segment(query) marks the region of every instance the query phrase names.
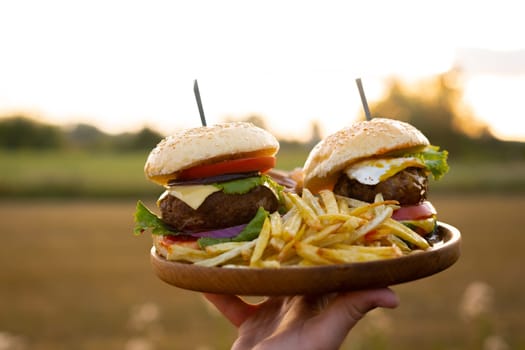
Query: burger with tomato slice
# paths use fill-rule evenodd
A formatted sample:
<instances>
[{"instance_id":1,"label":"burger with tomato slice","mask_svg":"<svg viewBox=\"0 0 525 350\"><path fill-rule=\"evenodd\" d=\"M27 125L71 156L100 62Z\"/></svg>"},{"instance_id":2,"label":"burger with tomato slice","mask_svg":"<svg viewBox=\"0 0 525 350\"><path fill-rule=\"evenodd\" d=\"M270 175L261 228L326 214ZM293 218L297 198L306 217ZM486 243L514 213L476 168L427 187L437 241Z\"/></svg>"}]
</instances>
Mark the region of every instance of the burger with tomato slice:
<instances>
[{"instance_id":1,"label":"burger with tomato slice","mask_svg":"<svg viewBox=\"0 0 525 350\"><path fill-rule=\"evenodd\" d=\"M279 210L281 186L265 173L274 167L279 144L275 137L266 131L249 123L241 122L231 122L182 130L164 139L152 150L147 159L144 170L146 178L166 188L156 203L161 213L160 217L151 212L140 200L137 205L134 232L138 234L151 229L157 250L161 252L171 244L179 244L204 247L208 245L226 241L247 241L256 238L268 213Z\"/></svg>"},{"instance_id":2,"label":"burger with tomato slice","mask_svg":"<svg viewBox=\"0 0 525 350\"><path fill-rule=\"evenodd\" d=\"M304 176L304 187L315 193L323 189L330 189L336 194L372 203L376 195L380 192L385 200L397 200L400 206L393 214L392 218L400 221L424 236L434 232L436 225L436 210L427 199L428 187L428 179L431 174L435 180L441 178L448 170L447 151L440 151L439 147L431 145L426 137L418 129L407 123L387 118L374 118L369 121L359 121L329 136L316 145L309 155L303 168Z\"/></svg>"}]
</instances>

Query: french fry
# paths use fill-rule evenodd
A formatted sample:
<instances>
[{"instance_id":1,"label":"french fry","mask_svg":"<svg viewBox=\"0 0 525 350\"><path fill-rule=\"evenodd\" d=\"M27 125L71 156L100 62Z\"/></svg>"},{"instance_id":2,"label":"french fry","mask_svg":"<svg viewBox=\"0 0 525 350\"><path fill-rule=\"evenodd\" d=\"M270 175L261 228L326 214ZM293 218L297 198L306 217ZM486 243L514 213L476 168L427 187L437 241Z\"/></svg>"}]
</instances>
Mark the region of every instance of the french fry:
<instances>
[{"instance_id":1,"label":"french fry","mask_svg":"<svg viewBox=\"0 0 525 350\"><path fill-rule=\"evenodd\" d=\"M386 237L386 241L393 245L397 246L402 252L406 252L407 253L411 251L412 249L401 239L395 235L394 234L390 234Z\"/></svg>"},{"instance_id":2,"label":"french fry","mask_svg":"<svg viewBox=\"0 0 525 350\"><path fill-rule=\"evenodd\" d=\"M269 217L270 218L271 234L272 237L281 237L282 235L282 225L283 225L281 216L278 211L271 213Z\"/></svg>"},{"instance_id":3,"label":"french fry","mask_svg":"<svg viewBox=\"0 0 525 350\"><path fill-rule=\"evenodd\" d=\"M386 237L390 235L391 231L383 226L379 226L379 227L373 230L365 235L365 240L368 245L372 245L372 242L380 244Z\"/></svg>"},{"instance_id":4,"label":"french fry","mask_svg":"<svg viewBox=\"0 0 525 350\"><path fill-rule=\"evenodd\" d=\"M202 260L210 257L207 252L197 249L191 248L181 245L171 245L167 252L166 257L168 260L185 261L195 263Z\"/></svg>"},{"instance_id":5,"label":"french fry","mask_svg":"<svg viewBox=\"0 0 525 350\"><path fill-rule=\"evenodd\" d=\"M303 224L300 228L297 233L283 248L283 249L279 255L278 258L279 261L284 261L288 259L293 255L294 251L294 244L300 240L301 240L304 234L306 229L306 225Z\"/></svg>"},{"instance_id":6,"label":"french fry","mask_svg":"<svg viewBox=\"0 0 525 350\"><path fill-rule=\"evenodd\" d=\"M391 207L386 207L372 219L361 226L353 232L352 242L357 240L380 225L386 220L391 217L393 211Z\"/></svg>"},{"instance_id":7,"label":"french fry","mask_svg":"<svg viewBox=\"0 0 525 350\"><path fill-rule=\"evenodd\" d=\"M323 258L330 260L337 263L347 263L367 261L392 258L401 256L402 252L395 246L370 247L351 245L343 245L339 244L332 248L319 248L317 253Z\"/></svg>"},{"instance_id":8,"label":"french fry","mask_svg":"<svg viewBox=\"0 0 525 350\"><path fill-rule=\"evenodd\" d=\"M347 215L350 215L351 210L350 209L348 202L343 200L339 197L336 196L336 199L338 207L339 213Z\"/></svg>"},{"instance_id":9,"label":"french fry","mask_svg":"<svg viewBox=\"0 0 525 350\"><path fill-rule=\"evenodd\" d=\"M302 240L303 243L309 244L313 244L324 239L325 238L329 235L337 231L342 225L341 223L337 223L326 227L320 231Z\"/></svg>"},{"instance_id":10,"label":"french fry","mask_svg":"<svg viewBox=\"0 0 525 350\"><path fill-rule=\"evenodd\" d=\"M288 259L284 261L280 261L280 265L283 266L297 266L300 262L302 259L301 257L295 254ZM295 250L294 251L295 253Z\"/></svg>"},{"instance_id":11,"label":"french fry","mask_svg":"<svg viewBox=\"0 0 525 350\"><path fill-rule=\"evenodd\" d=\"M279 253L278 256L278 261L283 262L284 262L289 259L292 258L295 253L295 251L294 246L296 242L293 239L288 242L287 242Z\"/></svg>"},{"instance_id":12,"label":"french fry","mask_svg":"<svg viewBox=\"0 0 525 350\"><path fill-rule=\"evenodd\" d=\"M216 266L223 264L228 261L242 254L243 250L250 249L254 247L258 240L259 239L255 239L255 240L247 242L233 249L212 258L201 260L193 263L197 265L209 267Z\"/></svg>"},{"instance_id":13,"label":"french fry","mask_svg":"<svg viewBox=\"0 0 525 350\"><path fill-rule=\"evenodd\" d=\"M271 226L269 218L266 218L263 224L263 226L259 235L257 241L250 259L250 266L256 266L260 260L266 247L268 244L270 237L270 230Z\"/></svg>"},{"instance_id":14,"label":"french fry","mask_svg":"<svg viewBox=\"0 0 525 350\"><path fill-rule=\"evenodd\" d=\"M244 263L249 263L250 260L253 252L253 247L245 247L241 250L241 254L238 257L242 259L241 263L246 264Z\"/></svg>"},{"instance_id":15,"label":"french fry","mask_svg":"<svg viewBox=\"0 0 525 350\"><path fill-rule=\"evenodd\" d=\"M356 216L352 216L350 215L348 220L344 223L341 229L343 231L352 232L360 226L366 223L367 221L363 219Z\"/></svg>"},{"instance_id":16,"label":"french fry","mask_svg":"<svg viewBox=\"0 0 525 350\"><path fill-rule=\"evenodd\" d=\"M286 243L282 238L278 237L271 237L269 243L269 244L273 249L277 251L281 251L285 245Z\"/></svg>"},{"instance_id":17,"label":"french fry","mask_svg":"<svg viewBox=\"0 0 525 350\"><path fill-rule=\"evenodd\" d=\"M303 259L308 260L318 265L327 265L332 263L331 261L320 256L318 252L320 248L316 246L300 242L298 242L295 246L298 255L302 257Z\"/></svg>"},{"instance_id":18,"label":"french fry","mask_svg":"<svg viewBox=\"0 0 525 350\"><path fill-rule=\"evenodd\" d=\"M294 236L296 235L300 228L302 223L302 218L300 214L298 208L294 207L287 213L283 219L282 230L282 238L287 242L293 239Z\"/></svg>"},{"instance_id":19,"label":"french fry","mask_svg":"<svg viewBox=\"0 0 525 350\"><path fill-rule=\"evenodd\" d=\"M391 254L394 252L397 254L399 254L398 248L393 245L385 246L376 246L358 245L354 245L343 243L338 243L330 247L334 249L345 250L350 250L355 249L356 252L367 253L381 255L386 256Z\"/></svg>"},{"instance_id":20,"label":"french fry","mask_svg":"<svg viewBox=\"0 0 525 350\"><path fill-rule=\"evenodd\" d=\"M287 192L285 192L282 197L284 202L284 207L285 207L287 211L289 211L294 208L294 204L293 203L287 194Z\"/></svg>"},{"instance_id":21,"label":"french fry","mask_svg":"<svg viewBox=\"0 0 525 350\"><path fill-rule=\"evenodd\" d=\"M374 203L383 202L384 200L384 198L381 192L380 192L376 194L374 198Z\"/></svg>"},{"instance_id":22,"label":"french fry","mask_svg":"<svg viewBox=\"0 0 525 350\"><path fill-rule=\"evenodd\" d=\"M345 222L351 218L352 216L347 214L343 214L337 213L339 214L329 214L319 215L318 217L324 225L325 224L332 224L336 222Z\"/></svg>"},{"instance_id":23,"label":"french fry","mask_svg":"<svg viewBox=\"0 0 525 350\"><path fill-rule=\"evenodd\" d=\"M220 243L212 245L207 246L204 248L205 252L209 254L209 256L213 256L218 255L231 250L235 248L239 247L245 244L245 242L223 242L225 243Z\"/></svg>"},{"instance_id":24,"label":"french fry","mask_svg":"<svg viewBox=\"0 0 525 350\"><path fill-rule=\"evenodd\" d=\"M329 235L325 238L319 241L318 241L316 245L320 247L328 247L333 245L339 243L349 242L352 238L353 236L353 232L343 232L341 233L333 233Z\"/></svg>"},{"instance_id":25,"label":"french fry","mask_svg":"<svg viewBox=\"0 0 525 350\"><path fill-rule=\"evenodd\" d=\"M415 245L419 248L424 250L430 247L429 243L422 237L418 234L410 229L406 226L399 222L392 219L387 219L383 224L384 227L391 229L396 236Z\"/></svg>"},{"instance_id":26,"label":"french fry","mask_svg":"<svg viewBox=\"0 0 525 350\"><path fill-rule=\"evenodd\" d=\"M297 266L309 267L313 266L317 266L320 265L307 259L301 259L297 262Z\"/></svg>"},{"instance_id":27,"label":"french fry","mask_svg":"<svg viewBox=\"0 0 525 350\"><path fill-rule=\"evenodd\" d=\"M314 196L307 188L304 188L302 193L302 197L305 202L313 209L315 213L319 216L326 214L325 210L322 207L320 203L319 198Z\"/></svg>"},{"instance_id":28,"label":"french fry","mask_svg":"<svg viewBox=\"0 0 525 350\"><path fill-rule=\"evenodd\" d=\"M322 225L318 217L312 208L300 197L294 193L288 193L288 196L295 205L297 207L298 211L303 219L309 226L317 229L321 229Z\"/></svg>"},{"instance_id":29,"label":"french fry","mask_svg":"<svg viewBox=\"0 0 525 350\"><path fill-rule=\"evenodd\" d=\"M333 192L327 190L323 190L319 192L319 193L327 213L330 214L339 214L339 206L337 202L336 198Z\"/></svg>"},{"instance_id":30,"label":"french fry","mask_svg":"<svg viewBox=\"0 0 525 350\"><path fill-rule=\"evenodd\" d=\"M364 206L358 207L352 210L350 214L350 215L355 216L360 216L364 214L370 210L375 208L378 207L386 205L395 205L399 203L396 201L390 200L386 200L388 201L385 201L370 203Z\"/></svg>"},{"instance_id":31,"label":"french fry","mask_svg":"<svg viewBox=\"0 0 525 350\"><path fill-rule=\"evenodd\" d=\"M259 264L260 267L265 268L280 268L281 266L280 262L277 260L274 259L270 260L260 260L258 264Z\"/></svg>"},{"instance_id":32,"label":"french fry","mask_svg":"<svg viewBox=\"0 0 525 350\"><path fill-rule=\"evenodd\" d=\"M348 207L351 208L356 208L365 206L369 204L369 203L359 200L348 197L337 195L335 195L336 199L343 202L347 203Z\"/></svg>"},{"instance_id":33,"label":"french fry","mask_svg":"<svg viewBox=\"0 0 525 350\"><path fill-rule=\"evenodd\" d=\"M299 241L304 238L303 237L305 233L306 229L307 226L303 224L300 228L299 230L293 239L295 242Z\"/></svg>"}]
</instances>

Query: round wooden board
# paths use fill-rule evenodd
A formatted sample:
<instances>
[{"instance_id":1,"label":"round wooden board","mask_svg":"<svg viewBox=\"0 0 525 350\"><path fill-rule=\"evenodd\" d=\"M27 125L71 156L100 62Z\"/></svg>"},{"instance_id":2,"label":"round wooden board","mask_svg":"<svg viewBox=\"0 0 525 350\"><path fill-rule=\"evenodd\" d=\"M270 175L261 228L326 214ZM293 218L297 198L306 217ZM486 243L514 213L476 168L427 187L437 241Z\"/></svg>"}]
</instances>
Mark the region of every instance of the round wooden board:
<instances>
[{"instance_id":1,"label":"round wooden board","mask_svg":"<svg viewBox=\"0 0 525 350\"><path fill-rule=\"evenodd\" d=\"M150 259L155 274L164 281L174 286L185 289L202 292L251 296L297 295L304 294L319 294L340 291L355 290L390 286L430 276L446 269L456 262L460 255L461 236L459 230L450 225L440 222L437 227L443 240L426 251L413 253L399 258L356 263L327 265L310 267L295 266L272 269L266 268L240 268L206 267L191 264L169 261L158 255L154 247L151 250Z\"/></svg>"}]
</instances>

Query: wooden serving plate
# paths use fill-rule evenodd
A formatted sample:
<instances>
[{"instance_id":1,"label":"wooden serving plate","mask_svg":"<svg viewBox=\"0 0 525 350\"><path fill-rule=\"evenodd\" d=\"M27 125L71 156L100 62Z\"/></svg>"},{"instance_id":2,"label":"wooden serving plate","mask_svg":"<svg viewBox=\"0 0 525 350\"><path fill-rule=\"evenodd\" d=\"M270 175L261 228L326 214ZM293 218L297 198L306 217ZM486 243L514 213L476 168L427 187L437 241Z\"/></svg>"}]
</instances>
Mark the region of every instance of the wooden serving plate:
<instances>
[{"instance_id":1,"label":"wooden serving plate","mask_svg":"<svg viewBox=\"0 0 525 350\"><path fill-rule=\"evenodd\" d=\"M185 263L169 261L157 254L155 248L151 249L150 259L155 274L162 280L174 286L185 289L202 292L251 296L262 296L316 294L390 286L430 276L446 269L456 262L460 255L461 236L458 229L450 225L438 222L438 232L442 240L426 251L412 253L406 256L391 259L345 264L339 264L308 267L297 266L276 268L252 268L206 267Z\"/></svg>"}]
</instances>

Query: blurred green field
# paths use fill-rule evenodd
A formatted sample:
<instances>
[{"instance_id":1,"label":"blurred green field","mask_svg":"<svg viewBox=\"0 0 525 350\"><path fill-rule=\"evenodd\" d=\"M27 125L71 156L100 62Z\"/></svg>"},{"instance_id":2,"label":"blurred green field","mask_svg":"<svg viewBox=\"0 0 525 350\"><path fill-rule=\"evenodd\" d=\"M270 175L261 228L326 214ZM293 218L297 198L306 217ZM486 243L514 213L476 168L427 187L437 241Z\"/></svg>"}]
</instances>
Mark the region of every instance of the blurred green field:
<instances>
[{"instance_id":1,"label":"blurred green field","mask_svg":"<svg viewBox=\"0 0 525 350\"><path fill-rule=\"evenodd\" d=\"M135 200L104 201L92 200L4 200L0 201L0 219L2 223L0 242L0 344L8 349L228 349L235 336L235 329L208 307L199 294L174 288L157 279L151 271L148 259L150 240L148 236L134 237L131 232ZM348 337L343 349L481 349L490 344L486 349L525 349L525 337L522 330L525 307L523 274L522 269L524 243L522 209L525 205L525 196L479 194L475 195L438 195L432 198L442 220L458 227L463 234L462 255L458 262L449 269L432 277L393 287L401 299L401 306L395 310L376 310L367 316ZM471 292L470 303L462 299L467 289Z\"/></svg>"},{"instance_id":2,"label":"blurred green field","mask_svg":"<svg viewBox=\"0 0 525 350\"><path fill-rule=\"evenodd\" d=\"M159 187L145 180L143 168L148 153L123 153L99 152L95 153L79 152L44 152L26 151L12 152L0 151L0 198L26 197L83 198L134 198L153 197L159 194ZM525 161L488 161L451 159L451 170L441 181L431 183L431 191L435 193L448 193L467 192L471 193L490 192L525 193ZM309 149L299 146L289 149L282 149L278 156L277 169L290 170L303 165Z\"/></svg>"},{"instance_id":3,"label":"blurred green field","mask_svg":"<svg viewBox=\"0 0 525 350\"><path fill-rule=\"evenodd\" d=\"M159 187L147 181L144 176L143 169L148 153L129 153L99 152L95 153L67 151L53 152L45 152L27 151L9 152L0 150L0 197L89 197L93 198L126 197L136 198L140 196L150 196L159 192ZM279 158L277 168L289 170L302 165L306 157L306 150L295 149L285 153Z\"/></svg>"}]
</instances>

